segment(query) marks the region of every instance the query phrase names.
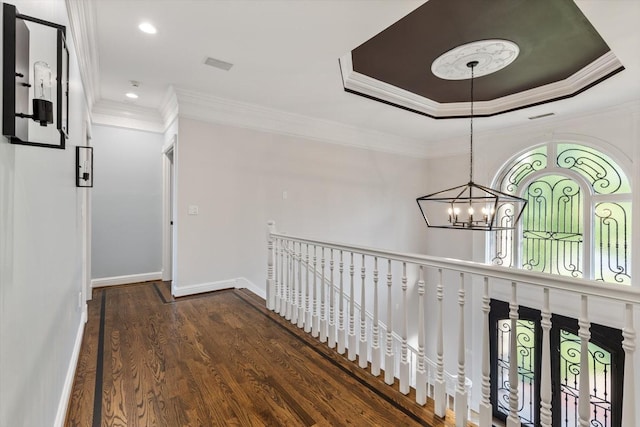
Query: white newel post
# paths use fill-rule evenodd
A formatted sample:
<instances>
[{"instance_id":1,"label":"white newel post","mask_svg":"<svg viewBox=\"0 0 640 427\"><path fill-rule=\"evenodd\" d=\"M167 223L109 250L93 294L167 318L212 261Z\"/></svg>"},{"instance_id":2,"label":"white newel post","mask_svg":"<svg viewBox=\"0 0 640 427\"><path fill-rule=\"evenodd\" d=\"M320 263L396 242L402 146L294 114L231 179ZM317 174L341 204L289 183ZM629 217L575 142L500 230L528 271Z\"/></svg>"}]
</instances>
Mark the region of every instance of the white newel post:
<instances>
[{"instance_id":1,"label":"white newel post","mask_svg":"<svg viewBox=\"0 0 640 427\"><path fill-rule=\"evenodd\" d=\"M518 370L517 345L517 325L519 317L518 312L519 308L517 298L517 286L515 282L512 282L511 300L509 305L510 331L509 344L510 342L509 357L509 414L507 418L507 427L521 427L521 422L518 414L519 410Z\"/></svg>"},{"instance_id":2,"label":"white newel post","mask_svg":"<svg viewBox=\"0 0 640 427\"><path fill-rule=\"evenodd\" d=\"M424 268L421 264L419 268L418 293L418 299L419 303L418 312L418 350L416 376L416 402L421 405L425 405L427 397L426 388L427 381L425 365L425 327L424 323L425 315L424 311L425 307L424 298L425 293Z\"/></svg>"},{"instance_id":3,"label":"white newel post","mask_svg":"<svg viewBox=\"0 0 640 427\"><path fill-rule=\"evenodd\" d=\"M313 247L313 282L312 321L312 336L316 338L319 336L319 314L317 286L317 247L315 244Z\"/></svg>"},{"instance_id":4,"label":"white newel post","mask_svg":"<svg viewBox=\"0 0 640 427\"><path fill-rule=\"evenodd\" d=\"M591 335L590 332L590 323L588 319L588 300L586 295L581 295L581 314L578 322L579 326L578 334L580 338L581 345L580 362L579 389L578 411L580 427L588 427L590 419L590 400L589 361L589 353L588 346Z\"/></svg>"},{"instance_id":5,"label":"white newel post","mask_svg":"<svg viewBox=\"0 0 640 427\"><path fill-rule=\"evenodd\" d=\"M336 344L336 335L335 312L335 294L334 271L334 252L332 248L330 251L331 258L330 261L330 275L329 298L329 309L328 346L331 348L335 348Z\"/></svg>"},{"instance_id":6,"label":"white newel post","mask_svg":"<svg viewBox=\"0 0 640 427\"><path fill-rule=\"evenodd\" d=\"M392 308L392 274L391 270L392 266L391 260L388 260L387 283L387 325L385 337L386 338L385 357L385 383L391 385L394 383L394 363L393 340L392 336L393 330L392 321L393 317Z\"/></svg>"},{"instance_id":7,"label":"white newel post","mask_svg":"<svg viewBox=\"0 0 640 427\"><path fill-rule=\"evenodd\" d=\"M541 313L542 343L541 378L540 394L541 398L540 407L540 421L541 427L552 427L552 422L551 401L552 397L551 372L551 355L550 332L552 326L551 319L549 289L544 287L543 300L543 307Z\"/></svg>"},{"instance_id":8,"label":"white newel post","mask_svg":"<svg viewBox=\"0 0 640 427\"><path fill-rule=\"evenodd\" d=\"M381 363L381 352L379 336L379 314L378 305L379 301L378 294L378 284L379 278L378 261L378 257L374 257L374 267L373 276L374 290L373 288L374 296L373 309L372 332L371 357L371 373L376 376L380 375Z\"/></svg>"},{"instance_id":9,"label":"white newel post","mask_svg":"<svg viewBox=\"0 0 640 427\"><path fill-rule=\"evenodd\" d=\"M403 262L402 273L402 288L403 312L401 353L399 385L399 391L404 394L408 394L410 390L410 382L408 352L408 320L407 283L407 273L406 262Z\"/></svg>"},{"instance_id":10,"label":"white newel post","mask_svg":"<svg viewBox=\"0 0 640 427\"><path fill-rule=\"evenodd\" d=\"M360 313L360 336L358 353L359 365L363 369L367 368L368 362L368 358L367 349L368 351L367 340L366 322L365 285L366 272L365 263L365 254L362 255L361 278L361 290Z\"/></svg>"},{"instance_id":11,"label":"white newel post","mask_svg":"<svg viewBox=\"0 0 640 427\"><path fill-rule=\"evenodd\" d=\"M310 261L309 244L306 244L305 257L305 266L306 264L305 272L305 307L304 330L308 334L311 330L312 321L311 310L310 287L309 279L310 267Z\"/></svg>"},{"instance_id":12,"label":"white newel post","mask_svg":"<svg viewBox=\"0 0 640 427\"><path fill-rule=\"evenodd\" d=\"M350 287L349 314L348 347L348 359L352 361L356 360L357 351L356 346L357 342L355 332L355 304L354 281L354 275L355 271L354 264L354 254L352 251L350 254L350 264L349 268L350 282Z\"/></svg>"},{"instance_id":13,"label":"white newel post","mask_svg":"<svg viewBox=\"0 0 640 427\"><path fill-rule=\"evenodd\" d=\"M464 273L460 273L460 286L458 294L459 314L458 350L458 366L455 405L456 423L456 427L466 427L468 418L468 394L466 390L465 347L465 319L464 312L465 300Z\"/></svg>"},{"instance_id":14,"label":"white newel post","mask_svg":"<svg viewBox=\"0 0 640 427\"><path fill-rule=\"evenodd\" d=\"M636 343L635 342L636 335L634 327L633 304L625 304L625 326L622 333L624 339L622 345L625 353L624 372L623 397L622 414L622 426L631 426L636 423L635 396L635 368L634 363Z\"/></svg>"},{"instance_id":15,"label":"white newel post","mask_svg":"<svg viewBox=\"0 0 640 427\"><path fill-rule=\"evenodd\" d=\"M321 342L327 342L327 323L326 310L325 279L325 249L326 248L322 247L321 256L321 274L320 287L321 291L320 300L320 334L319 338Z\"/></svg>"},{"instance_id":16,"label":"white newel post","mask_svg":"<svg viewBox=\"0 0 640 427\"><path fill-rule=\"evenodd\" d=\"M490 400L490 351L489 347L490 333L490 322L489 317L490 309L489 286L489 281L488 277L484 277L482 304L483 319L482 328L482 368L481 401L479 405L479 427L492 427L492 406Z\"/></svg>"},{"instance_id":17,"label":"white newel post","mask_svg":"<svg viewBox=\"0 0 640 427\"><path fill-rule=\"evenodd\" d=\"M444 294L442 280L442 269L438 269L438 279L436 292L437 300L437 349L436 372L436 376L434 388L434 412L437 416L445 418L446 412L447 402L446 399L446 385L444 375L444 347L443 342L444 338L443 323L443 298Z\"/></svg>"},{"instance_id":18,"label":"white newel post","mask_svg":"<svg viewBox=\"0 0 640 427\"><path fill-rule=\"evenodd\" d=\"M271 234L275 232L275 222L271 220L267 222L268 228L267 238L268 246L267 274L266 293L266 302L268 310L274 310L275 304L275 285L274 262L274 239Z\"/></svg>"}]
</instances>

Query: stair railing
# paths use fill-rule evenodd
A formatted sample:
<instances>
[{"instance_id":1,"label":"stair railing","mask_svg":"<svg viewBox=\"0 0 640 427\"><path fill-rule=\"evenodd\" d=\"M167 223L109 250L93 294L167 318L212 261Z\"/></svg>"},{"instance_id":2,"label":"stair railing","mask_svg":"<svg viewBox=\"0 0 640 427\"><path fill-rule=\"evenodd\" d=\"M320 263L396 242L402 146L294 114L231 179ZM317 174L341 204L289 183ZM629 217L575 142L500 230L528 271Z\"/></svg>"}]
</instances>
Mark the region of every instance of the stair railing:
<instances>
[{"instance_id":1,"label":"stair railing","mask_svg":"<svg viewBox=\"0 0 640 427\"><path fill-rule=\"evenodd\" d=\"M467 337L471 334L465 316L473 313L473 299L466 297L469 289L481 291L480 319L472 318L470 323L482 322L481 377L481 396L478 410L480 427L491 426L493 409L490 397L490 298L494 296L509 297L509 360L517 360L517 327L519 306L525 303L541 310L542 344L540 404L540 426L551 427L551 357L550 334L552 322L550 302L553 295L574 301L579 309L579 337L582 350L579 368L578 426L590 426L590 401L588 348L591 322L588 309L606 303L613 318L608 326L621 326L625 356L622 413L622 426L636 426L635 407L638 403L635 392L635 330L634 311L640 304L640 291L630 286L616 285L451 259L404 253L288 235L276 231L274 221L268 223L268 246L266 304L269 308L347 357L378 376L384 368L384 381L391 385L397 377L400 391L406 394L414 386L417 404L424 405L429 397L433 398L435 414L444 418L451 393L457 426L465 426L468 420L470 384L467 378ZM519 406L522 397L518 388L518 365L512 362L509 366L507 427L520 427ZM448 390L445 360L455 360L456 366L455 387L454 393ZM435 331L428 334L425 323L427 307L435 310ZM417 325L417 348L410 350L408 335L410 322ZM399 293L401 308L400 325L393 324L394 304ZM457 308L457 325L444 325L452 306ZM455 355L444 344L445 336L456 336ZM427 339L431 348L435 348L436 359L432 366L426 356ZM385 303L386 324L380 317L382 299ZM456 287L455 299L445 290ZM427 300L427 286L435 297ZM409 308L417 305L417 316ZM410 304L410 298L417 298L417 304ZM399 345L394 342L394 334L398 336Z\"/></svg>"}]
</instances>

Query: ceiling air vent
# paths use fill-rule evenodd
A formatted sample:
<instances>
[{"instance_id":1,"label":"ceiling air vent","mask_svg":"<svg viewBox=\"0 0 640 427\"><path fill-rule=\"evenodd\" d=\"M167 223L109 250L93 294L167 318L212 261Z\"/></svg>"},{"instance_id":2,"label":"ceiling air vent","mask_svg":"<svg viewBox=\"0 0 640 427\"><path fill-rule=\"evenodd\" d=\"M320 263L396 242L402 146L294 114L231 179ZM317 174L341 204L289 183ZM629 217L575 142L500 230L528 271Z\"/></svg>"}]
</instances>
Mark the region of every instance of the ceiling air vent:
<instances>
[{"instance_id":1,"label":"ceiling air vent","mask_svg":"<svg viewBox=\"0 0 640 427\"><path fill-rule=\"evenodd\" d=\"M550 113L540 114L540 115L528 117L529 120L534 120L538 119L555 115L556 114L552 112Z\"/></svg>"},{"instance_id":2,"label":"ceiling air vent","mask_svg":"<svg viewBox=\"0 0 640 427\"><path fill-rule=\"evenodd\" d=\"M217 68L227 71L231 69L233 65L232 63L227 62L217 59L209 57L205 57L204 64Z\"/></svg>"}]
</instances>

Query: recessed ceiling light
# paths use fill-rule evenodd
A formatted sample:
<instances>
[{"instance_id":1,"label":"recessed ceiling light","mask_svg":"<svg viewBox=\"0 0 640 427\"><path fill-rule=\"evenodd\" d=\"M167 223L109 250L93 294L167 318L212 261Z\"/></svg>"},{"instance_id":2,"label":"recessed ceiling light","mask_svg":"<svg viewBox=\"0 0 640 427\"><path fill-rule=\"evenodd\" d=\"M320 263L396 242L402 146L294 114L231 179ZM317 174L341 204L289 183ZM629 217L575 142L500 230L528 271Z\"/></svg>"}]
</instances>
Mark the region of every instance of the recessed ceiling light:
<instances>
[{"instance_id":1,"label":"recessed ceiling light","mask_svg":"<svg viewBox=\"0 0 640 427\"><path fill-rule=\"evenodd\" d=\"M135 93L131 92L128 93L127 92L125 96L131 99L137 99L138 97L139 96Z\"/></svg>"},{"instance_id":2,"label":"recessed ceiling light","mask_svg":"<svg viewBox=\"0 0 640 427\"><path fill-rule=\"evenodd\" d=\"M144 22L138 25L139 30L145 33L150 34L155 34L157 33L157 29L151 23L147 22Z\"/></svg>"}]
</instances>

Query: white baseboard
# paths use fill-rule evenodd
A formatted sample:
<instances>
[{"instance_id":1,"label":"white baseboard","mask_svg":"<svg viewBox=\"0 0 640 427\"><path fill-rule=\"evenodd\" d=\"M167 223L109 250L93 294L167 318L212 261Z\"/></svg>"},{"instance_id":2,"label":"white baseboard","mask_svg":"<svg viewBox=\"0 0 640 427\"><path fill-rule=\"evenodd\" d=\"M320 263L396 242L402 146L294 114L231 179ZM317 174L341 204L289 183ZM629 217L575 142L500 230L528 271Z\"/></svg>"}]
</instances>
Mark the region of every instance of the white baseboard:
<instances>
[{"instance_id":1,"label":"white baseboard","mask_svg":"<svg viewBox=\"0 0 640 427\"><path fill-rule=\"evenodd\" d=\"M91 284L92 288L120 285L126 284L143 282L157 280L162 280L162 272L151 272L153 273L134 274L130 275L118 276L94 279L91 280Z\"/></svg>"},{"instance_id":2,"label":"white baseboard","mask_svg":"<svg viewBox=\"0 0 640 427\"><path fill-rule=\"evenodd\" d=\"M239 278L199 284L183 286L172 286L172 293L174 297L181 297L200 293L216 291L227 289L238 289L245 288L264 299L266 296L266 291L256 285L248 279L244 277L239 277Z\"/></svg>"},{"instance_id":3,"label":"white baseboard","mask_svg":"<svg viewBox=\"0 0 640 427\"><path fill-rule=\"evenodd\" d=\"M232 289L237 288L237 279L230 279L221 281L204 283L184 286L180 286L172 287L172 293L174 297L179 297L191 295L208 292L217 291L225 289Z\"/></svg>"},{"instance_id":4,"label":"white baseboard","mask_svg":"<svg viewBox=\"0 0 640 427\"><path fill-rule=\"evenodd\" d=\"M70 399L78 361L86 322L86 315L83 311L80 321L73 350L69 364L63 387L59 402L57 413L54 423L54 427L62 427L64 424Z\"/></svg>"},{"instance_id":5,"label":"white baseboard","mask_svg":"<svg viewBox=\"0 0 640 427\"><path fill-rule=\"evenodd\" d=\"M252 282L248 279L244 277L237 278L238 285L235 287L239 289L241 288L245 288L257 295L266 300L266 290L257 286Z\"/></svg>"}]
</instances>

